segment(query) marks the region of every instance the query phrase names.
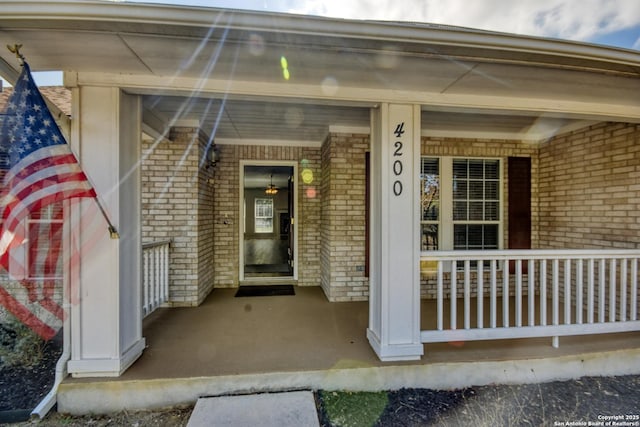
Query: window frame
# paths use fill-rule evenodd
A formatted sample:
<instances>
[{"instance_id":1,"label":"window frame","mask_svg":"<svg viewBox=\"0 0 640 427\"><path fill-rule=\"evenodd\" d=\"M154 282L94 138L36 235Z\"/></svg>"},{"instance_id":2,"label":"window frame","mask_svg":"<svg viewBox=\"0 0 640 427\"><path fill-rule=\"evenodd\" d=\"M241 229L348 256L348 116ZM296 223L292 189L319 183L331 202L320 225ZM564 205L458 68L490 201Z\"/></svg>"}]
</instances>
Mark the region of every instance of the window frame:
<instances>
[{"instance_id":1,"label":"window frame","mask_svg":"<svg viewBox=\"0 0 640 427\"><path fill-rule=\"evenodd\" d=\"M50 280L61 280L64 276L64 266L57 270L57 274L48 275L46 274L40 275L32 274L31 265L31 251L32 247L29 238L30 228L32 224L54 223L60 225L62 234L64 233L65 209L63 202L56 202L62 204L60 207L61 211L60 218L42 218L36 219L30 214L19 222L16 231L21 234L27 236L27 242L10 250L9 266L9 270L0 269L0 279L17 280L31 280L35 281ZM64 237L61 233L60 249L60 258L64 258ZM52 204L41 209L42 210L51 210Z\"/></svg>"},{"instance_id":2,"label":"window frame","mask_svg":"<svg viewBox=\"0 0 640 427\"><path fill-rule=\"evenodd\" d=\"M60 253L58 262L61 262L63 255L63 240L62 230L64 226L64 209L63 202L61 201L49 205L41 209L40 212L47 210L46 218L34 218L33 214L29 215L26 220L25 229L26 235L29 236L31 231L31 226L34 224L57 224L60 228L60 245L59 249ZM25 252L26 264L26 274L28 279L33 280L42 280L63 279L63 268L58 269L59 274L53 275L49 275L45 274L41 275L37 275L32 272L32 265L31 261L32 251L32 245L28 243ZM59 214L60 218L54 218L53 215L56 204L59 204L58 209L60 209Z\"/></svg>"},{"instance_id":3,"label":"window frame","mask_svg":"<svg viewBox=\"0 0 640 427\"><path fill-rule=\"evenodd\" d=\"M438 231L437 232L436 243L438 247L441 245L442 239L442 228L441 224L442 216L442 204L441 195L442 189L441 162L439 157L421 156L420 161L420 242L421 251L427 251L432 249L423 249L423 241L425 237L423 230L423 226L436 226ZM425 188L422 178L424 167L424 160L436 160L438 170L437 175L437 196L435 199L438 205L437 210L437 219L425 219L424 202Z\"/></svg>"},{"instance_id":4,"label":"window frame","mask_svg":"<svg viewBox=\"0 0 640 427\"><path fill-rule=\"evenodd\" d=\"M428 224L438 224L438 250L454 250L454 225L467 224L471 225L478 224L482 225L487 224L496 224L498 228L497 239L497 249L502 249L504 246L503 238L504 234L504 216L505 200L504 177L504 159L499 157L459 156L447 156L421 155L420 166L420 174L422 174L422 163L423 159L437 159L439 166L439 199L440 203L439 212L439 219L436 221L431 220L423 221L422 201L420 204L420 232L422 237L422 226ZM453 190L453 162L460 159L469 160L498 161L498 219L489 221L483 220L453 220L454 197ZM429 250L423 250L421 245L421 252L429 252ZM420 195L422 198L422 188Z\"/></svg>"},{"instance_id":5,"label":"window frame","mask_svg":"<svg viewBox=\"0 0 640 427\"><path fill-rule=\"evenodd\" d=\"M256 197L254 200L254 234L272 234L274 231L274 202L273 198L269 197ZM266 206L267 204L262 205L262 201L267 201L270 203L270 207L271 215L262 214L260 215L258 214L260 209L258 208L260 202L261 206ZM265 227L265 229L259 229L257 224L259 219L271 219L271 227L268 231Z\"/></svg>"}]
</instances>

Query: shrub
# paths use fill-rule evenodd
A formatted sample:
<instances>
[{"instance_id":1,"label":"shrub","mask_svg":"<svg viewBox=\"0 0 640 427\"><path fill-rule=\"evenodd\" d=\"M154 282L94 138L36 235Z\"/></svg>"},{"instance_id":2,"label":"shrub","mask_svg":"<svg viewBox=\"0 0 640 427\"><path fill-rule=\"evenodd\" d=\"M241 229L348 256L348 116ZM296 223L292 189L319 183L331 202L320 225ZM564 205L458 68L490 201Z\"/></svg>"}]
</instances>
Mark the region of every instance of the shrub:
<instances>
[{"instance_id":1,"label":"shrub","mask_svg":"<svg viewBox=\"0 0 640 427\"><path fill-rule=\"evenodd\" d=\"M14 367L31 367L39 364L43 359L46 342L36 333L13 316L9 316L8 320L0 324L0 365Z\"/></svg>"}]
</instances>

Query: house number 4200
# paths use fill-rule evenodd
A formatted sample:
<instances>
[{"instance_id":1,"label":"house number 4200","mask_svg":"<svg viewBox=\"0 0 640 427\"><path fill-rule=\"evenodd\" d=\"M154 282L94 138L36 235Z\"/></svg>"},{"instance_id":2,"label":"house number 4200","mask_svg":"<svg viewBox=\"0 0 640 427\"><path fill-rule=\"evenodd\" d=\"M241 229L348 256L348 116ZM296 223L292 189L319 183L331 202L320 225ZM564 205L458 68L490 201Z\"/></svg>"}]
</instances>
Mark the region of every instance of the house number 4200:
<instances>
[{"instance_id":1,"label":"house number 4200","mask_svg":"<svg viewBox=\"0 0 640 427\"><path fill-rule=\"evenodd\" d=\"M394 144L393 160L394 159L392 168L395 179L393 183L393 192L395 196L401 196L403 189L403 185L400 179L402 175L403 171L403 164L402 160L403 152L403 143L400 141L396 141ZM404 122L397 124L394 134L398 139L401 138L404 133Z\"/></svg>"}]
</instances>

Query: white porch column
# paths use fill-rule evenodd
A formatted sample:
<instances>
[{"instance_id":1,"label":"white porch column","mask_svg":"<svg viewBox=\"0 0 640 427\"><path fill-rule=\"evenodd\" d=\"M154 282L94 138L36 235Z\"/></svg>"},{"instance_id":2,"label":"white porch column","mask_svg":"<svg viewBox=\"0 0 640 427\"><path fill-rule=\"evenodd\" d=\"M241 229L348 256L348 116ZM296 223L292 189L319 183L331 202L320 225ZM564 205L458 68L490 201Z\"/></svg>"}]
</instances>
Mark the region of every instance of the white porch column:
<instances>
[{"instance_id":1,"label":"white porch column","mask_svg":"<svg viewBox=\"0 0 640 427\"><path fill-rule=\"evenodd\" d=\"M371 121L371 204L369 326L367 336L371 345L381 360L386 361L419 359L423 353L423 346L420 340L419 211L420 105L387 104L383 102L379 109L372 110Z\"/></svg>"},{"instance_id":2,"label":"white porch column","mask_svg":"<svg viewBox=\"0 0 640 427\"><path fill-rule=\"evenodd\" d=\"M67 370L74 376L118 376L142 354L145 342L142 336L141 290L140 175L139 169L140 151L141 103L139 97L125 94L117 88L93 87L73 88L73 115L71 144L111 221L119 233L119 239L111 239L107 230L107 225L92 199L73 203L69 220L71 232L70 252L78 255L68 265L71 303L71 356Z\"/></svg>"}]
</instances>

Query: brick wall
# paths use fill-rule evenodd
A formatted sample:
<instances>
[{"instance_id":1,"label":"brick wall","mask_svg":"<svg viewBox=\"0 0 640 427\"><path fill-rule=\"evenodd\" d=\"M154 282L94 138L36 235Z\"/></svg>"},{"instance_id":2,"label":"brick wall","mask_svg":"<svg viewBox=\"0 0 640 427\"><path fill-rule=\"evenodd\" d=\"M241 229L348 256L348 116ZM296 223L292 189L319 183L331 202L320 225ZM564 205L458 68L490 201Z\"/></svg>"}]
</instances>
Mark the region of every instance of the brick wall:
<instances>
[{"instance_id":1,"label":"brick wall","mask_svg":"<svg viewBox=\"0 0 640 427\"><path fill-rule=\"evenodd\" d=\"M299 175L305 167L311 171L314 181L306 183L299 179L297 224L299 233L299 285L321 285L330 301L366 300L368 296L368 280L361 270L365 263L365 154L369 146L369 135L347 134L330 134L320 148L221 145L221 160L214 170L203 173L198 167L198 156L204 152L204 138L200 135L192 145L194 129L182 128L172 132L173 143L161 142L145 162L143 205L145 218L144 231L145 241L169 237L174 238L171 301L194 304L203 299L212 287L236 287L239 280L239 169L241 160L278 160L299 162ZM532 248L637 247L640 240L638 213L640 209L639 184L634 183L640 175L639 125L603 124L556 137L540 145L515 141L422 137L422 155L435 156L491 157L503 159L503 189L508 187L507 157L513 156L530 157L532 161ZM436 294L432 274L422 273L421 296L431 298ZM508 239L508 198L505 190L503 200L503 228L504 248ZM206 182L212 172L215 183L211 185Z\"/></svg>"},{"instance_id":2,"label":"brick wall","mask_svg":"<svg viewBox=\"0 0 640 427\"><path fill-rule=\"evenodd\" d=\"M214 287L214 240L213 205L214 196L213 187L214 184L210 181L213 177L214 170L205 163L207 146L211 143L202 133L199 133L198 143L199 169L197 185L197 242L198 264L198 305L202 302Z\"/></svg>"},{"instance_id":3,"label":"brick wall","mask_svg":"<svg viewBox=\"0 0 640 427\"><path fill-rule=\"evenodd\" d=\"M369 135L345 134L330 134L322 146L322 227L321 240L322 266L321 281L324 292L330 301L346 301L367 300L369 281L364 272L366 243L365 228L365 191L366 185L365 164L365 154L369 147Z\"/></svg>"},{"instance_id":4,"label":"brick wall","mask_svg":"<svg viewBox=\"0 0 640 427\"><path fill-rule=\"evenodd\" d=\"M207 139L198 128L172 128L168 140L156 142L143 140L142 183L142 234L143 242L171 239L169 283L169 298L171 305L179 306L184 305L188 306L197 305L204 299L212 287L213 266L211 261L213 244L211 217L206 211L211 209L213 193L212 187L206 182L212 172L200 165L200 161Z\"/></svg>"},{"instance_id":5,"label":"brick wall","mask_svg":"<svg viewBox=\"0 0 640 427\"><path fill-rule=\"evenodd\" d=\"M539 179L540 195L540 230L539 245L546 248L638 248L640 243L640 124L603 123L577 131L558 136L544 143L540 148L540 175Z\"/></svg>"},{"instance_id":6,"label":"brick wall","mask_svg":"<svg viewBox=\"0 0 640 427\"><path fill-rule=\"evenodd\" d=\"M620 123L601 123L590 127L558 136L542 144L540 151L540 245L545 248L606 249L634 249L640 246L640 125ZM622 282L619 270L617 276L618 308ZM606 291L604 312L608 320L610 303ZM629 286L632 282L629 268L627 284L627 295L635 291ZM594 296L595 307L600 307L600 299L597 291ZM565 300L564 287L560 287L560 299ZM595 277L599 276L599 266L596 262ZM586 292L583 296L584 305L588 304ZM575 286L576 271L571 275ZM640 298L635 309L640 310ZM572 301L576 299L575 290L572 294ZM605 282L609 277L608 270L605 275Z\"/></svg>"},{"instance_id":7,"label":"brick wall","mask_svg":"<svg viewBox=\"0 0 640 427\"><path fill-rule=\"evenodd\" d=\"M239 194L240 189L239 174L241 160L277 160L298 162L298 210L295 224L298 228L298 286L316 286L320 284L320 201L321 197L320 180L320 149L303 147L257 146L219 145L221 162L215 167L214 178L213 223L214 231L214 283L216 287L236 287L239 282L239 225L240 217ZM299 177L303 169L310 169L314 181L305 184Z\"/></svg>"}]
</instances>

